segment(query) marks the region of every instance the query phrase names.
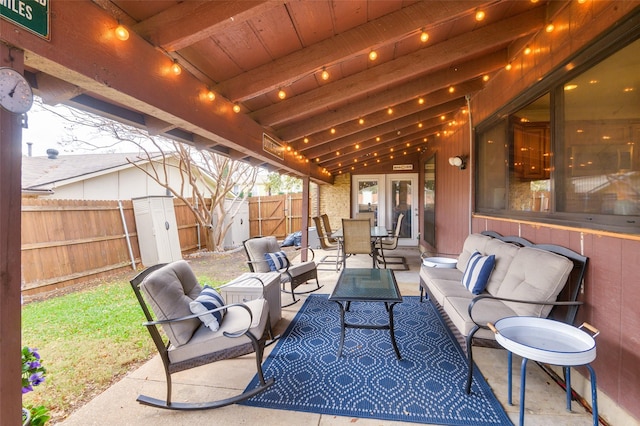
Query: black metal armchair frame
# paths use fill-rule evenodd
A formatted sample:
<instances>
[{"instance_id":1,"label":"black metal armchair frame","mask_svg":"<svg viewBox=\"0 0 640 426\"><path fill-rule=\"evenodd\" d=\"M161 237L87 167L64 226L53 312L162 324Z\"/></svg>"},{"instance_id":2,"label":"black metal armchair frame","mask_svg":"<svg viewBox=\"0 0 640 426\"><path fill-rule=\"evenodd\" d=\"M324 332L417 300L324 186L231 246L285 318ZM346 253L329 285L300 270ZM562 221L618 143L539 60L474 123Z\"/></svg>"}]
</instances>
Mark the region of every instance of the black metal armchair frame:
<instances>
[{"instance_id":1,"label":"black metal armchair frame","mask_svg":"<svg viewBox=\"0 0 640 426\"><path fill-rule=\"evenodd\" d=\"M490 329L486 324L481 324L474 319L473 310L476 305L487 300L494 300L528 304L554 306L547 317L554 317L568 324L574 324L579 307L583 302L578 300L579 293L584 284L584 277L587 266L588 258L564 247L550 244L535 244L521 237L509 236L504 236L492 231L486 231L482 234L521 246L533 247L549 251L566 257L574 263L574 267L561 294L565 293L565 300L551 302L543 301L520 300L496 297L488 294L480 294L472 300L468 307L468 312L471 319L475 324L465 339L468 364L468 376L465 390L468 395L471 389L473 370L473 352L472 348L474 336L479 329ZM557 315L557 307L567 307L564 317Z\"/></svg>"},{"instance_id":2,"label":"black metal armchair frame","mask_svg":"<svg viewBox=\"0 0 640 426\"><path fill-rule=\"evenodd\" d=\"M263 334L257 337L250 332L250 328L253 321L252 312L246 305L238 303L228 305L202 313L189 315L178 318L162 320L155 320L150 309L141 292L140 285L148 275L161 268L167 264L159 264L150 267L136 275L130 282L134 292L146 319L142 325L146 327L158 351L164 367L167 388L166 401L144 395L139 395L137 401L142 404L164 409L179 410L197 410L212 409L234 404L252 397L260 393L275 383L275 378L265 380L262 368L262 362L265 347L273 343L278 337L273 337L268 317ZM255 388L238 395L217 401L189 403L172 401L172 374L178 372L208 364L216 361L238 357L254 352L256 357L256 365L259 381L259 385ZM172 362L169 355L170 341L164 339L158 326L195 319L206 313L211 313L238 306L244 309L250 314L248 324L245 329L232 333L224 332L224 337L235 338L246 336L250 342L241 344L220 350L213 348L211 352L205 355L176 362ZM264 285L258 277L250 277L258 280Z\"/></svg>"},{"instance_id":3,"label":"black metal armchair frame","mask_svg":"<svg viewBox=\"0 0 640 426\"><path fill-rule=\"evenodd\" d=\"M397 218L396 226L394 232L390 238L384 238L376 242L376 252L379 252L382 259L382 262L378 259L379 263L384 264L385 269L389 265L402 265L404 270L408 270L409 268L405 257L401 256L385 256L384 250L390 251L395 250L398 245L398 241L401 230L404 214L400 213Z\"/></svg>"}]
</instances>

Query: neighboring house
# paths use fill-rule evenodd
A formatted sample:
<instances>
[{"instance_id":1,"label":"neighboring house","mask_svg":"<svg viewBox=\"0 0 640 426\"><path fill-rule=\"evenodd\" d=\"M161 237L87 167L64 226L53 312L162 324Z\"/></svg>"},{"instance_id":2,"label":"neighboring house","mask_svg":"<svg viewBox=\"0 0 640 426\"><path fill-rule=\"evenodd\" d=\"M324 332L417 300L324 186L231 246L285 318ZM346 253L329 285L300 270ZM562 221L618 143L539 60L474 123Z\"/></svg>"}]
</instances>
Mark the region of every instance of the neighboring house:
<instances>
[{"instance_id":1,"label":"neighboring house","mask_svg":"<svg viewBox=\"0 0 640 426\"><path fill-rule=\"evenodd\" d=\"M50 156L32 157L26 156L22 158L22 196L52 199L101 200L122 200L147 196L170 195L165 188L160 185L130 162L131 161L151 171L149 160L135 153L113 153L70 155L57 155L57 151L50 149ZM179 188L182 181L177 168L177 159L169 158L169 162L176 166L169 168L169 182L172 187ZM159 158L159 154L151 158ZM191 194L185 194L188 198Z\"/></svg>"}]
</instances>

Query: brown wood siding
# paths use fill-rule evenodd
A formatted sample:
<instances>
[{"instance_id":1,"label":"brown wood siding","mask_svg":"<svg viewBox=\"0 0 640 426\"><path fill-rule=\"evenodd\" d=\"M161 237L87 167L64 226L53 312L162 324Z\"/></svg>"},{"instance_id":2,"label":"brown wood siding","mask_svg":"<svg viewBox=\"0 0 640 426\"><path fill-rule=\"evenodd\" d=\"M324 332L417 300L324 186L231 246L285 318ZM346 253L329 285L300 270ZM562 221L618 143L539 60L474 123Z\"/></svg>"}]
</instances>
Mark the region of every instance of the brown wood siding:
<instances>
[{"instance_id":1,"label":"brown wood siding","mask_svg":"<svg viewBox=\"0 0 640 426\"><path fill-rule=\"evenodd\" d=\"M587 321L602 331L597 338L598 355L593 365L597 374L598 388L633 417L640 420L640 386L640 341L639 337L640 317L637 312L640 305L640 287L637 280L640 275L640 235L628 235L476 215L472 220L472 232L492 230L504 235L519 235L536 243L552 243L568 247L589 257L589 265L585 281L585 293L579 296L586 304L579 310L578 321ZM490 116L572 55L588 44L638 5L630 2L590 2L585 6L574 2L555 19L556 29L559 23L568 30L551 34L540 33L537 37L549 37L551 40L540 40L541 44L550 46L550 51L543 56L533 55L527 59L517 58L511 71L502 71L493 76L484 89L471 97L471 119L474 126ZM464 130L431 142L421 157L422 162L435 152L437 175L436 227L437 251L443 254L458 254L468 233L468 216L474 209L468 202L470 187L465 183L471 170L460 171L448 164L448 156L469 153L469 132ZM469 124L464 114L457 114L456 120L468 128ZM538 44L538 40L532 40L529 44ZM582 375L587 376L582 368Z\"/></svg>"}]
</instances>

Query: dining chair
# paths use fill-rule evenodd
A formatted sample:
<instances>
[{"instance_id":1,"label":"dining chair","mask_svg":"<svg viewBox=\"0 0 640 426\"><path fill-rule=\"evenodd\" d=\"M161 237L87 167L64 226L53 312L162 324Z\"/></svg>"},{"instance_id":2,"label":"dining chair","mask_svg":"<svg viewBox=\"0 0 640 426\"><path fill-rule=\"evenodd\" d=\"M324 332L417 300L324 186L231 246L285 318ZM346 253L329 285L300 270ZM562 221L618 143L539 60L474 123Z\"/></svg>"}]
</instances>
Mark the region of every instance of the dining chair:
<instances>
[{"instance_id":1,"label":"dining chair","mask_svg":"<svg viewBox=\"0 0 640 426\"><path fill-rule=\"evenodd\" d=\"M375 225L375 213L373 212L360 212L355 214L355 219L368 219L370 222L370 227L376 226Z\"/></svg>"},{"instance_id":2,"label":"dining chair","mask_svg":"<svg viewBox=\"0 0 640 426\"><path fill-rule=\"evenodd\" d=\"M329 218L327 214L322 214L320 217L324 226L325 233L327 236L327 240L331 243L338 243L338 239L331 237L332 232L334 231L330 224L330 222Z\"/></svg>"},{"instance_id":3,"label":"dining chair","mask_svg":"<svg viewBox=\"0 0 640 426\"><path fill-rule=\"evenodd\" d=\"M401 230L404 214L400 213L398 216L394 233L390 237L381 239L375 242L376 254L380 253L385 269L389 265L403 265L403 270L408 270L409 268L405 257L401 256L391 256L385 255L385 249L387 252L397 249L398 241Z\"/></svg>"},{"instance_id":4,"label":"dining chair","mask_svg":"<svg viewBox=\"0 0 640 426\"><path fill-rule=\"evenodd\" d=\"M337 254L327 254L319 260L318 265L325 264L330 264L335 265L336 273L340 268L341 263L340 260L341 247L336 238L332 240L336 242L331 242L325 230L323 222L320 217L312 217L315 224L320 245L323 251L330 251L337 250ZM328 269L320 269L324 271Z\"/></svg>"},{"instance_id":5,"label":"dining chair","mask_svg":"<svg viewBox=\"0 0 640 426\"><path fill-rule=\"evenodd\" d=\"M371 242L371 223L369 219L342 219L343 239L342 243L343 251L343 267L346 267L346 259L348 255L357 254L367 254L372 256L373 268L376 268L376 259L373 253L374 246Z\"/></svg>"}]
</instances>

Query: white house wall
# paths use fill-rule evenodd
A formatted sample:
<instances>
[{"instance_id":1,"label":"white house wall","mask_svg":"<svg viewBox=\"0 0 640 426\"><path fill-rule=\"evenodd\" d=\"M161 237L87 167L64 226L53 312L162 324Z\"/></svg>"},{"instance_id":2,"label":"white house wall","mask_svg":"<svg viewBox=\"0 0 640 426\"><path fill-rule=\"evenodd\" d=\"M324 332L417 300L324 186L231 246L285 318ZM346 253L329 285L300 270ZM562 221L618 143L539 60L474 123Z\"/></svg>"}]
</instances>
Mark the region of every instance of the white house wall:
<instances>
[{"instance_id":1,"label":"white house wall","mask_svg":"<svg viewBox=\"0 0 640 426\"><path fill-rule=\"evenodd\" d=\"M111 200L123 200L147 196L167 196L167 190L140 170L132 166L131 168L123 169L109 173L97 175L81 180L76 180L67 184L59 182L54 189L54 193L46 198L57 199ZM179 171L175 168L169 168L169 181L171 186L178 189L182 186L182 180ZM185 186L184 195L189 198L192 196L190 186ZM150 165L145 165L146 169L150 169Z\"/></svg>"}]
</instances>

